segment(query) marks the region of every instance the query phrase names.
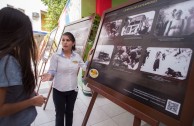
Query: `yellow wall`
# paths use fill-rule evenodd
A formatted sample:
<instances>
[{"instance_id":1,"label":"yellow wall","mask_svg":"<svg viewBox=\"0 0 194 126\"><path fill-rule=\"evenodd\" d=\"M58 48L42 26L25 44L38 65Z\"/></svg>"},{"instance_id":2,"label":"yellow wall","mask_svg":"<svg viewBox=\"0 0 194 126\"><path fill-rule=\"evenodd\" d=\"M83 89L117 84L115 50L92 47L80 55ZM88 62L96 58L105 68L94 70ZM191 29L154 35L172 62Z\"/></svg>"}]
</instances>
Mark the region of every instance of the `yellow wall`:
<instances>
[{"instance_id":1,"label":"yellow wall","mask_svg":"<svg viewBox=\"0 0 194 126\"><path fill-rule=\"evenodd\" d=\"M114 7L127 2L131 0L112 0L112 7Z\"/></svg>"},{"instance_id":2,"label":"yellow wall","mask_svg":"<svg viewBox=\"0 0 194 126\"><path fill-rule=\"evenodd\" d=\"M96 0L82 0L81 5L82 3L81 7L81 11L83 12L81 12L82 18L85 17L89 16L94 13L96 12Z\"/></svg>"}]
</instances>

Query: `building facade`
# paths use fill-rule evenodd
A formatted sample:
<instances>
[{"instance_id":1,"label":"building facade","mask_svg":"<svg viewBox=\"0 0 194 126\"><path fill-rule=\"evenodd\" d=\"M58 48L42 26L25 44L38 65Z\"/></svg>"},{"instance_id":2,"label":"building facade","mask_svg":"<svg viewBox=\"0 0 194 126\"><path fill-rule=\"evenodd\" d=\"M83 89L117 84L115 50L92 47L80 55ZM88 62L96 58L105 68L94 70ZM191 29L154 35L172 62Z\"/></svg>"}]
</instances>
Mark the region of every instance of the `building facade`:
<instances>
[{"instance_id":1,"label":"building facade","mask_svg":"<svg viewBox=\"0 0 194 126\"><path fill-rule=\"evenodd\" d=\"M21 11L27 15L28 15L32 23L33 27L33 31L38 31L43 32L45 31L43 27L42 27L44 23L44 17L46 16L44 16L47 11L47 7L40 1L42 0L1 0L0 3L0 9L4 7L8 7L6 6L12 7Z\"/></svg>"}]
</instances>

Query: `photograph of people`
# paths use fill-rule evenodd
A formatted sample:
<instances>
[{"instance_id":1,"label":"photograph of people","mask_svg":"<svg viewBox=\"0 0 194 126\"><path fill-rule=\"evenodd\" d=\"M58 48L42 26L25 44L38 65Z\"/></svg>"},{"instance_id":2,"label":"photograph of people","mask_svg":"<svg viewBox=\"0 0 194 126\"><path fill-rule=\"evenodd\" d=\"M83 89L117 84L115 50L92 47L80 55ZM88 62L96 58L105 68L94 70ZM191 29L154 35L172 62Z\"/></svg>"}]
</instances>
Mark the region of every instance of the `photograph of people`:
<instances>
[{"instance_id":1,"label":"photograph of people","mask_svg":"<svg viewBox=\"0 0 194 126\"><path fill-rule=\"evenodd\" d=\"M147 34L151 31L152 23L153 25L153 20L155 15L155 11L151 11L147 12L131 16L127 16L124 20L121 32L121 36L128 35L140 35Z\"/></svg>"},{"instance_id":2,"label":"photograph of people","mask_svg":"<svg viewBox=\"0 0 194 126\"><path fill-rule=\"evenodd\" d=\"M118 20L112 21L105 23L104 24L102 27L102 31L100 35L100 37L115 37L119 35L119 31L121 26L122 20L120 19Z\"/></svg>"},{"instance_id":3,"label":"photograph of people","mask_svg":"<svg viewBox=\"0 0 194 126\"><path fill-rule=\"evenodd\" d=\"M115 52L113 56L113 60L112 63L113 67L117 67L121 69L119 70L129 69L136 70L138 68L139 62L139 58L141 57L141 53L142 47L140 46L117 46L114 52Z\"/></svg>"},{"instance_id":4,"label":"photograph of people","mask_svg":"<svg viewBox=\"0 0 194 126\"><path fill-rule=\"evenodd\" d=\"M183 12L181 9L177 10L175 8L172 12L172 20L169 21L166 27L164 34L164 36L178 36L182 35L184 28L185 23L181 16L182 16Z\"/></svg>"},{"instance_id":5,"label":"photograph of people","mask_svg":"<svg viewBox=\"0 0 194 126\"><path fill-rule=\"evenodd\" d=\"M161 9L159 13L155 30L155 34L158 36L172 36L179 37L183 35L190 35L194 33L194 31L193 27L194 27L192 22L194 22L194 1L187 1L185 2L180 3L173 5L171 5L167 7Z\"/></svg>"},{"instance_id":6,"label":"photograph of people","mask_svg":"<svg viewBox=\"0 0 194 126\"><path fill-rule=\"evenodd\" d=\"M0 126L30 126L34 121L37 115L37 112L35 106L42 106L46 99L41 95L36 94L34 90L37 84L37 66L38 58L37 47L35 41L33 37L32 25L29 17L19 10L8 7L0 9Z\"/></svg>"},{"instance_id":7,"label":"photograph of people","mask_svg":"<svg viewBox=\"0 0 194 126\"><path fill-rule=\"evenodd\" d=\"M78 92L78 89L77 74L80 67L84 70L86 69L86 63L84 63L82 59L78 53L74 52L76 48L76 46L75 48L76 43L75 39L72 33L68 32L64 32L62 36L61 42L62 48L59 48L57 52L53 54L50 60L50 64L48 72L41 75L42 82L46 81L53 80L53 99L56 113L55 126L64 126L64 118L65 120L65 126L72 126L73 120L73 113L74 107Z\"/></svg>"},{"instance_id":8,"label":"photograph of people","mask_svg":"<svg viewBox=\"0 0 194 126\"><path fill-rule=\"evenodd\" d=\"M164 48L152 47L148 47L146 51L150 53L145 53L144 57L143 55L143 60L140 71L156 74L169 77L171 78L175 78L180 80L184 80L187 76L188 71L192 54L192 50L189 48Z\"/></svg>"},{"instance_id":9,"label":"photograph of people","mask_svg":"<svg viewBox=\"0 0 194 126\"><path fill-rule=\"evenodd\" d=\"M109 65L111 57L113 52L114 46L112 45L97 45L94 55L93 60L95 62L107 65Z\"/></svg>"},{"instance_id":10,"label":"photograph of people","mask_svg":"<svg viewBox=\"0 0 194 126\"><path fill-rule=\"evenodd\" d=\"M193 35L194 33L194 6L189 9L188 10L190 15L186 18L186 26L185 31L186 29L185 34L188 35Z\"/></svg>"}]
</instances>

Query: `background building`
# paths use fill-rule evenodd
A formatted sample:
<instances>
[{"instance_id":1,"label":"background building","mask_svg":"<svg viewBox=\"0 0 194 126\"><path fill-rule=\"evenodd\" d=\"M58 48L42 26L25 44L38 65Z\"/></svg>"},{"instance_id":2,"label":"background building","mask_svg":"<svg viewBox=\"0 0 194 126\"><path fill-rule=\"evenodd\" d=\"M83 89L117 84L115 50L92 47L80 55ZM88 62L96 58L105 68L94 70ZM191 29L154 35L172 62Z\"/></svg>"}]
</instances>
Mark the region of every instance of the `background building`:
<instances>
[{"instance_id":1,"label":"background building","mask_svg":"<svg viewBox=\"0 0 194 126\"><path fill-rule=\"evenodd\" d=\"M11 7L17 9L21 11L27 15L28 15L32 23L34 35L37 42L39 43L41 42L43 38L47 33L46 29L44 28L45 20L44 22L45 15L47 11L47 7L40 1L42 0L1 0L0 3L0 9L4 7Z\"/></svg>"}]
</instances>

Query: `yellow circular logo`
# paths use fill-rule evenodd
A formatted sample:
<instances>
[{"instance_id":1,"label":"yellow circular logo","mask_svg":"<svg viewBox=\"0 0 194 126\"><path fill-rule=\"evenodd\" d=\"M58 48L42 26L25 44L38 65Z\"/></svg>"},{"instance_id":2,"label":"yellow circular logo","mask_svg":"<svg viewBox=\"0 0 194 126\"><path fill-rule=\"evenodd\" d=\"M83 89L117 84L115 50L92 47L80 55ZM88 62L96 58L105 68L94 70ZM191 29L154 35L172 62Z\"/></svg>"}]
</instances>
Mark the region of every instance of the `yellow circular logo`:
<instances>
[{"instance_id":1,"label":"yellow circular logo","mask_svg":"<svg viewBox=\"0 0 194 126\"><path fill-rule=\"evenodd\" d=\"M89 74L92 78L97 78L99 74L99 72L95 69L90 69Z\"/></svg>"}]
</instances>

